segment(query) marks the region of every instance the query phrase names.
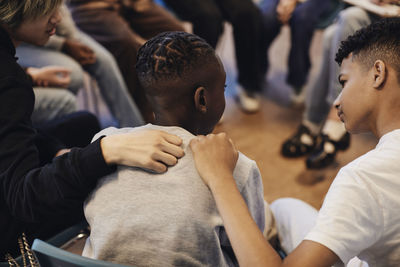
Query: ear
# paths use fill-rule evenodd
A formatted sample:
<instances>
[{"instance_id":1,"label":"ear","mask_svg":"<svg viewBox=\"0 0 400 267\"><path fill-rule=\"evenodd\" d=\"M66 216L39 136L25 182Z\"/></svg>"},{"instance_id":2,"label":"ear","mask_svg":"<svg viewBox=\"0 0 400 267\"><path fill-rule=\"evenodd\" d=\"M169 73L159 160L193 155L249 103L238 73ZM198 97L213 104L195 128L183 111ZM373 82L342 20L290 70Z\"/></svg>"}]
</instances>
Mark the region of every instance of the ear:
<instances>
[{"instance_id":1,"label":"ear","mask_svg":"<svg viewBox=\"0 0 400 267\"><path fill-rule=\"evenodd\" d=\"M197 110L204 114L205 113L207 112L207 104L206 89L203 87L198 87L195 92L194 97L194 101L196 109Z\"/></svg>"},{"instance_id":2,"label":"ear","mask_svg":"<svg viewBox=\"0 0 400 267\"><path fill-rule=\"evenodd\" d=\"M376 89L380 89L385 82L386 80L386 73L387 69L385 63L381 60L376 60L374 64L373 69L374 78L373 87Z\"/></svg>"}]
</instances>

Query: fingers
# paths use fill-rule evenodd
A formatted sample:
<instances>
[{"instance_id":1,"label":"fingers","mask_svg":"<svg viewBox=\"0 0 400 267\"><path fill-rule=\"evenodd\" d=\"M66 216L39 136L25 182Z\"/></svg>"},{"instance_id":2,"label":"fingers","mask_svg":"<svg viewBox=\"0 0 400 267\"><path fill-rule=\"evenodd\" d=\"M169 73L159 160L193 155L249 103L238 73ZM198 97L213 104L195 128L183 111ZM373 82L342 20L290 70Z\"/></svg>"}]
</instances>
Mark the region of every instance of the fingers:
<instances>
[{"instance_id":1,"label":"fingers","mask_svg":"<svg viewBox=\"0 0 400 267\"><path fill-rule=\"evenodd\" d=\"M58 82L57 80L58 86L59 86L63 88L67 88L69 85L71 80L70 76L65 76L67 77L58 77Z\"/></svg>"},{"instance_id":2,"label":"fingers","mask_svg":"<svg viewBox=\"0 0 400 267\"><path fill-rule=\"evenodd\" d=\"M175 135L171 134L161 131L160 132L162 136L166 141L170 143L178 146L182 145L182 139Z\"/></svg>"},{"instance_id":3,"label":"fingers","mask_svg":"<svg viewBox=\"0 0 400 267\"><path fill-rule=\"evenodd\" d=\"M61 75L69 75L71 72L72 71L68 68L60 66L49 66L42 68L45 69Z\"/></svg>"},{"instance_id":4,"label":"fingers","mask_svg":"<svg viewBox=\"0 0 400 267\"><path fill-rule=\"evenodd\" d=\"M147 166L145 165L144 167L157 173L163 173L167 171L167 166L164 164L160 162L156 161L151 161Z\"/></svg>"},{"instance_id":5,"label":"fingers","mask_svg":"<svg viewBox=\"0 0 400 267\"><path fill-rule=\"evenodd\" d=\"M82 65L86 65L93 64L96 62L96 58L95 56L91 57L93 56L83 56L79 59L79 63Z\"/></svg>"},{"instance_id":6,"label":"fingers","mask_svg":"<svg viewBox=\"0 0 400 267\"><path fill-rule=\"evenodd\" d=\"M165 164L165 165L170 166L175 166L178 161L177 157L174 156L168 153L163 152L159 152L154 155L154 160L158 161Z\"/></svg>"}]
</instances>

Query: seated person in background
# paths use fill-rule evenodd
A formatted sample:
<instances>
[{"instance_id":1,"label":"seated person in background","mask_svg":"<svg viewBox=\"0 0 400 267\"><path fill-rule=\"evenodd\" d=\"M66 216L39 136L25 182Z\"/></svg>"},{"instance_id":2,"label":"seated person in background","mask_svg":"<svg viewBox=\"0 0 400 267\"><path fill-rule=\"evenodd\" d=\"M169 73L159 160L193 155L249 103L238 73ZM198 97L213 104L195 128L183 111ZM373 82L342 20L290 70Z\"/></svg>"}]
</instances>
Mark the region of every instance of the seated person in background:
<instances>
[{"instance_id":1,"label":"seated person in background","mask_svg":"<svg viewBox=\"0 0 400 267\"><path fill-rule=\"evenodd\" d=\"M134 101L130 96L122 75L114 58L106 49L89 36L78 29L75 24L67 7L63 4L60 9L62 19L56 30L56 34L51 37L44 47L25 43L18 46L17 51L19 62L22 66L31 67L46 67L52 65L62 66L70 70L70 81L68 88L72 93L76 94L80 89L84 87L84 71L87 71L97 82L101 95L114 118L120 127L131 127L138 126L143 124L143 119ZM53 101L57 106L57 98L50 92L45 92L47 95L48 102Z\"/></svg>"},{"instance_id":2,"label":"seated person in background","mask_svg":"<svg viewBox=\"0 0 400 267\"><path fill-rule=\"evenodd\" d=\"M184 31L182 23L174 17L174 16L152 0L69 0L68 5L70 9L74 20L79 28L105 47L115 58L125 81L130 94L134 99L146 122L153 122L152 111L143 90L140 86L135 70L135 66L137 57L137 51L144 42L160 33L167 31ZM120 125L120 127L126 127L126 125Z\"/></svg>"},{"instance_id":3,"label":"seated person in background","mask_svg":"<svg viewBox=\"0 0 400 267\"><path fill-rule=\"evenodd\" d=\"M244 111L250 113L259 111L261 107L261 96L265 85L266 63L266 50L263 42L265 33L263 27L262 16L260 11L252 0L163 0L182 20L189 21L193 26L193 32L206 40L209 44L215 48L224 30L224 22L229 22L232 26L233 30L234 46L237 71L237 100L240 108Z\"/></svg>"},{"instance_id":4,"label":"seated person in background","mask_svg":"<svg viewBox=\"0 0 400 267\"><path fill-rule=\"evenodd\" d=\"M263 15L264 30L266 45L266 49L268 49L280 32L282 26L287 25L290 27L291 38L290 36L291 44L288 60L288 67L287 82L290 86L292 90L290 96L292 104L296 104L301 102L303 97L299 95L307 81L308 74L311 67L311 62L309 52L313 35L319 21L328 14L337 1L323 0L310 0L306 1L292 0L264 0L259 4ZM267 53L267 64L269 62Z\"/></svg>"},{"instance_id":5,"label":"seated person in background","mask_svg":"<svg viewBox=\"0 0 400 267\"><path fill-rule=\"evenodd\" d=\"M43 123L49 120L56 119L64 115L72 113L77 110L77 101L75 95L65 89L69 86L71 80L70 69L59 66L46 66L48 67L38 68L29 67L25 69L26 73L30 76L35 96L35 100L34 109L31 118L33 124Z\"/></svg>"},{"instance_id":6,"label":"seated person in background","mask_svg":"<svg viewBox=\"0 0 400 267\"><path fill-rule=\"evenodd\" d=\"M96 188L86 201L84 209L86 218L92 230L83 252L84 256L115 262L137 266L236 266L237 262L225 232L223 223L211 194L197 172L188 144L195 135L211 133L223 113L225 105L224 92L226 74L220 60L211 46L198 36L182 32L165 32L150 40L140 49L136 67L139 79L154 109L156 126L150 124L141 127L120 129L110 128L101 131L94 139L100 136L154 129L166 131L182 138L185 155L177 164L161 176L143 169L118 166L117 172L100 180ZM265 219L263 193L263 187L259 171L255 162L240 154L238 162L233 174L239 190L260 230L264 230ZM175 158L170 159L176 163Z\"/></svg>"}]
</instances>

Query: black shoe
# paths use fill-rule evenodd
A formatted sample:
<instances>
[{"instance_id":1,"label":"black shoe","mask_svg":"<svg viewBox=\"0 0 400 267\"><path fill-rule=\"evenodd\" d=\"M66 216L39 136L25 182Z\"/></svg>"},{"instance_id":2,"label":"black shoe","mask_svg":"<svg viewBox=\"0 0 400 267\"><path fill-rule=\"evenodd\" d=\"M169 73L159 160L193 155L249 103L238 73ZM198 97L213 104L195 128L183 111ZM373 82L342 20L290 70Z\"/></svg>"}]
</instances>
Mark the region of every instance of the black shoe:
<instances>
[{"instance_id":1,"label":"black shoe","mask_svg":"<svg viewBox=\"0 0 400 267\"><path fill-rule=\"evenodd\" d=\"M327 135L321 134L318 139L315 149L312 154L308 157L306 161L306 165L308 169L319 169L324 168L332 164L335 158L336 154L338 150L345 150L349 147L350 143L350 134L346 132L340 140L338 141L331 140ZM334 148L333 152L329 153L324 150L325 143L330 142Z\"/></svg>"},{"instance_id":2,"label":"black shoe","mask_svg":"<svg viewBox=\"0 0 400 267\"><path fill-rule=\"evenodd\" d=\"M296 133L291 137L283 143L281 150L282 155L286 157L299 157L311 152L314 150L316 137L315 136L311 134L310 130L305 126L304 125L300 125ZM312 140L312 144L306 144L302 142L301 138L303 135L307 135Z\"/></svg>"}]
</instances>

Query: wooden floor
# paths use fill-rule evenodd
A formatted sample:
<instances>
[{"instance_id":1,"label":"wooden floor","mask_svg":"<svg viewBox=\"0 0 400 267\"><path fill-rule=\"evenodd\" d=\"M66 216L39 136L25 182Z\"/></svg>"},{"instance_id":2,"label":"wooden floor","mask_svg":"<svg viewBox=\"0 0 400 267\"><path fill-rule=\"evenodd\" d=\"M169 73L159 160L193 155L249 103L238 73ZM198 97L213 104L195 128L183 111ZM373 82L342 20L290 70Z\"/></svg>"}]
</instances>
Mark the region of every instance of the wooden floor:
<instances>
[{"instance_id":1,"label":"wooden floor","mask_svg":"<svg viewBox=\"0 0 400 267\"><path fill-rule=\"evenodd\" d=\"M362 135L352 136L350 148L344 152L339 152L336 163L327 169L319 171L307 171L305 167L304 158L292 159L283 158L280 154L280 148L283 141L293 134L301 120L302 110L288 107L289 97L289 87L285 84L286 64L289 47L290 33L288 28L284 28L269 52L271 67L267 77L268 86L264 91L261 111L255 114L249 115L240 111L234 99L236 83L236 65L235 61L232 34L232 29L226 24L226 30L217 48L217 52L223 61L227 74L227 81L228 87L226 93L227 103L223 122L216 127L215 132L226 132L233 140L240 151L257 162L263 178L265 200L269 202L281 197L291 197L298 198L307 202L316 208L320 208L324 197L332 181L340 168L354 159L373 148L376 144L376 140L370 135ZM311 52L313 67L310 77L315 76L321 51L321 32L317 32L314 37ZM79 254L82 250L84 244L82 240L67 248L68 250Z\"/></svg>"}]
</instances>

